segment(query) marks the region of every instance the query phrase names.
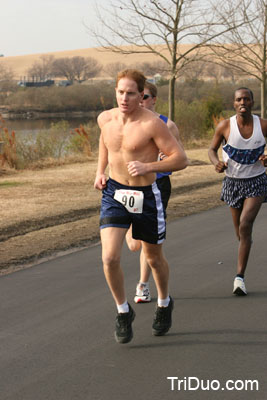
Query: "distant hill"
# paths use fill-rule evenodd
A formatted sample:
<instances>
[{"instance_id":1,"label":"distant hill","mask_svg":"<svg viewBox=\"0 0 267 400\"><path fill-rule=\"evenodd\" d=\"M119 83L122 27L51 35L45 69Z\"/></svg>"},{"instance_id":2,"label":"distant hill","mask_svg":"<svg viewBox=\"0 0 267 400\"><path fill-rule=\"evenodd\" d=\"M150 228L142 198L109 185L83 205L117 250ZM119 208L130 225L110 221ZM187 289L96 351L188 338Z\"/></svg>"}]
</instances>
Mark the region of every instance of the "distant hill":
<instances>
[{"instance_id":1,"label":"distant hill","mask_svg":"<svg viewBox=\"0 0 267 400\"><path fill-rule=\"evenodd\" d=\"M80 56L85 57L90 57L94 58L104 67L112 63L121 62L134 69L139 64L146 62L153 63L158 61L162 61L162 58L153 54L141 53L135 53L126 55L105 50L100 47L96 48L91 48L63 51L44 53L40 53L27 55L8 57L0 57L0 66L2 65L11 68L14 72L14 79L19 80L24 80L27 76L27 70L37 61L39 61L41 56L46 55L51 55L56 58ZM168 51L165 45L157 45L157 50L168 57ZM185 44L180 44L179 47L180 53L184 53L193 45ZM100 76L107 78L110 78L104 69L100 72ZM209 72L208 78L214 79L214 72L212 67ZM128 50L135 46L126 46L121 48ZM139 46L138 50L142 50ZM144 46L143 50L147 50ZM190 71L190 67L186 69ZM239 73L235 75L238 77ZM207 76L203 79L207 79Z\"/></svg>"},{"instance_id":2,"label":"distant hill","mask_svg":"<svg viewBox=\"0 0 267 400\"><path fill-rule=\"evenodd\" d=\"M39 61L41 55L53 55L55 58L81 56L84 57L92 57L98 60L101 65L105 66L111 63L118 62L122 62L132 67L137 63L150 62L160 61L161 58L151 54L134 54L126 55L104 51L100 48L89 48L85 49L80 49L74 50L43 53L34 54L18 56L6 57L0 57L0 64L9 67L13 70L15 75L15 79L19 80L27 75L27 70L32 66L34 62ZM166 47L162 45L160 50L165 53ZM189 45L181 45L185 47L189 47Z\"/></svg>"}]
</instances>

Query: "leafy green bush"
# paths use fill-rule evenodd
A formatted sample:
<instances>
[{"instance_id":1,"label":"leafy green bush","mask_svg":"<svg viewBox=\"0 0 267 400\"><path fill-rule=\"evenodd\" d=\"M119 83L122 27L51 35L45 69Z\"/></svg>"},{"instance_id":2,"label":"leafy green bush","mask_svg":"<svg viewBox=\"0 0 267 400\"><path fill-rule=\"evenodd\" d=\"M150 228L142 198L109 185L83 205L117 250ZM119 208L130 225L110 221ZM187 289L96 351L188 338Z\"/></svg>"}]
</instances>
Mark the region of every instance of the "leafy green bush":
<instances>
[{"instance_id":1,"label":"leafy green bush","mask_svg":"<svg viewBox=\"0 0 267 400\"><path fill-rule=\"evenodd\" d=\"M221 98L223 110L233 110L233 99L234 91L239 87L243 86L248 87L253 91L255 103L254 109L260 110L260 85L258 79L244 79L237 82L225 81L221 81L218 85L212 80L208 81L192 79L184 82L178 81L176 83L175 99L184 101L187 103L191 103L195 100L199 100L206 99L210 97ZM158 87L158 98L168 102L168 85Z\"/></svg>"},{"instance_id":2,"label":"leafy green bush","mask_svg":"<svg viewBox=\"0 0 267 400\"><path fill-rule=\"evenodd\" d=\"M222 98L219 96L215 94L216 95L210 96L204 100L204 103L206 107L206 114L205 125L207 130L208 130L215 127L214 126L213 117L219 117L222 113L223 109L223 105Z\"/></svg>"},{"instance_id":3,"label":"leafy green bush","mask_svg":"<svg viewBox=\"0 0 267 400\"><path fill-rule=\"evenodd\" d=\"M216 102L208 101L210 102L194 100L189 104L182 100L175 101L175 122L179 129L180 135L183 142L186 143L193 140L201 139L207 136L210 128L213 124L212 115L213 117L212 111L215 110L217 114L217 110L220 108L216 104ZM168 103L158 100L156 109L159 113L163 114L168 115Z\"/></svg>"}]
</instances>

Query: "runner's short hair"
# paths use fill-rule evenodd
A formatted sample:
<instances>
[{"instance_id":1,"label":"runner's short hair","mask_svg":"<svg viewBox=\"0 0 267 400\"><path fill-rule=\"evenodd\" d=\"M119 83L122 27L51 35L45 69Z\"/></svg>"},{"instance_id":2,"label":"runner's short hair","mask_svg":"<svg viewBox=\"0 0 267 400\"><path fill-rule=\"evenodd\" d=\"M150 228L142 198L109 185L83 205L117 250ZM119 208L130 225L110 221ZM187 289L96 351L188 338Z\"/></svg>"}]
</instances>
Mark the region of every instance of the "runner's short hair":
<instances>
[{"instance_id":1,"label":"runner's short hair","mask_svg":"<svg viewBox=\"0 0 267 400\"><path fill-rule=\"evenodd\" d=\"M143 73L137 70L133 69L125 69L117 74L116 85L117 88L119 80L123 78L127 78L131 79L136 82L138 89L139 93L143 92L146 80L146 78L143 74Z\"/></svg>"},{"instance_id":2,"label":"runner's short hair","mask_svg":"<svg viewBox=\"0 0 267 400\"><path fill-rule=\"evenodd\" d=\"M237 91L241 90L245 90L249 92L252 100L254 100L254 96L252 90L246 87L239 87L239 88L235 90L234 95L234 99L235 97L235 95Z\"/></svg>"},{"instance_id":3,"label":"runner's short hair","mask_svg":"<svg viewBox=\"0 0 267 400\"><path fill-rule=\"evenodd\" d=\"M149 90L149 91L152 96L153 97L157 97L157 89L156 85L155 85L152 83L148 81L146 81L145 84L145 88Z\"/></svg>"}]
</instances>

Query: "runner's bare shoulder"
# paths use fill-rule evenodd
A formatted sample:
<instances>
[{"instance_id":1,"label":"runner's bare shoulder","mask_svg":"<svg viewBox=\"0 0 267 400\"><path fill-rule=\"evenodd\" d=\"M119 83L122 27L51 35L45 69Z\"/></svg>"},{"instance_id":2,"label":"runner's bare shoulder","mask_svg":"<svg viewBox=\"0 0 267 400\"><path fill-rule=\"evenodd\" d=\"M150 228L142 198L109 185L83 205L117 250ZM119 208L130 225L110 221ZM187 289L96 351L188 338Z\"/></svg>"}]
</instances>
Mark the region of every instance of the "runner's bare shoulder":
<instances>
[{"instance_id":1,"label":"runner's bare shoulder","mask_svg":"<svg viewBox=\"0 0 267 400\"><path fill-rule=\"evenodd\" d=\"M116 112L116 109L112 109L110 110L106 110L100 113L97 119L98 124L101 129L102 129L105 124L112 121Z\"/></svg>"},{"instance_id":2,"label":"runner's bare shoulder","mask_svg":"<svg viewBox=\"0 0 267 400\"><path fill-rule=\"evenodd\" d=\"M230 131L230 119L225 119L221 121L220 121L216 128L216 133L219 134L220 134L225 137L226 136L228 136Z\"/></svg>"},{"instance_id":3,"label":"runner's bare shoulder","mask_svg":"<svg viewBox=\"0 0 267 400\"><path fill-rule=\"evenodd\" d=\"M264 136L267 137L267 119L258 118L260 119L261 128Z\"/></svg>"},{"instance_id":4,"label":"runner's bare shoulder","mask_svg":"<svg viewBox=\"0 0 267 400\"><path fill-rule=\"evenodd\" d=\"M159 126L164 122L159 118L158 118L157 114L149 109L141 108L142 115L142 119L144 122L152 124L152 127L154 124Z\"/></svg>"}]
</instances>

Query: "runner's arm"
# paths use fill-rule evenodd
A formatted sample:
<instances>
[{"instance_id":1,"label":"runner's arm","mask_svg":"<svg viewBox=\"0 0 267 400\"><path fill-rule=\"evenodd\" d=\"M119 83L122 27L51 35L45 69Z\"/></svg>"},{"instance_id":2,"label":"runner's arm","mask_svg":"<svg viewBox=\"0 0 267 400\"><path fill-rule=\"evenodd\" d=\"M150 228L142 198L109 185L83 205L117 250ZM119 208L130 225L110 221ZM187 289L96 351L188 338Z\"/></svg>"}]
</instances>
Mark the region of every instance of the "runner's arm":
<instances>
[{"instance_id":1,"label":"runner's arm","mask_svg":"<svg viewBox=\"0 0 267 400\"><path fill-rule=\"evenodd\" d=\"M211 143L208 152L209 158L212 163L215 167L215 171L219 173L222 173L227 167L227 163L220 161L218 154L218 150L220 146L225 138L225 128L226 130L228 123L227 125L228 120L223 120L217 127Z\"/></svg>"},{"instance_id":2,"label":"runner's arm","mask_svg":"<svg viewBox=\"0 0 267 400\"><path fill-rule=\"evenodd\" d=\"M99 139L99 148L98 163L95 181L94 184L94 188L97 189L101 190L105 188L106 184L106 178L105 171L107 167L108 163L108 151L104 143L102 132Z\"/></svg>"},{"instance_id":3,"label":"runner's arm","mask_svg":"<svg viewBox=\"0 0 267 400\"><path fill-rule=\"evenodd\" d=\"M260 118L260 121L262 132L265 138L267 138L267 119L264 119Z\"/></svg>"},{"instance_id":4,"label":"runner's arm","mask_svg":"<svg viewBox=\"0 0 267 400\"><path fill-rule=\"evenodd\" d=\"M168 119L167 124L167 126L170 132L174 137L177 141L178 143L179 141L180 145L182 145L180 137L180 134L177 126L172 120Z\"/></svg>"},{"instance_id":5,"label":"runner's arm","mask_svg":"<svg viewBox=\"0 0 267 400\"><path fill-rule=\"evenodd\" d=\"M265 138L267 138L267 120L265 119L260 118L260 121L262 132ZM259 159L264 167L266 167L267 165L267 155L263 154L259 157Z\"/></svg>"},{"instance_id":6,"label":"runner's arm","mask_svg":"<svg viewBox=\"0 0 267 400\"><path fill-rule=\"evenodd\" d=\"M181 146L183 148L184 148L182 143L180 137L179 131L177 126L172 120L168 119L167 124L167 126L170 132L177 141ZM167 156L161 151L159 152L160 158L161 160Z\"/></svg>"},{"instance_id":7,"label":"runner's arm","mask_svg":"<svg viewBox=\"0 0 267 400\"><path fill-rule=\"evenodd\" d=\"M181 170L185 168L188 164L187 157L181 144L177 141L169 131L168 127L163 122L159 120L159 124L155 124L151 129L154 134L153 139L157 147L167 156L163 160L159 161L144 163L137 161L132 161L127 163L129 172L131 176L144 175L153 172L165 172Z\"/></svg>"}]
</instances>

